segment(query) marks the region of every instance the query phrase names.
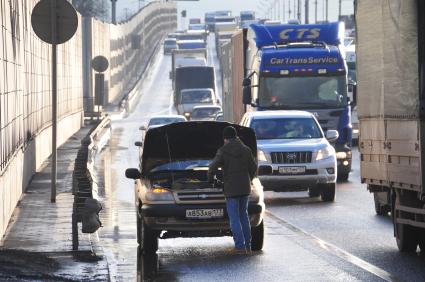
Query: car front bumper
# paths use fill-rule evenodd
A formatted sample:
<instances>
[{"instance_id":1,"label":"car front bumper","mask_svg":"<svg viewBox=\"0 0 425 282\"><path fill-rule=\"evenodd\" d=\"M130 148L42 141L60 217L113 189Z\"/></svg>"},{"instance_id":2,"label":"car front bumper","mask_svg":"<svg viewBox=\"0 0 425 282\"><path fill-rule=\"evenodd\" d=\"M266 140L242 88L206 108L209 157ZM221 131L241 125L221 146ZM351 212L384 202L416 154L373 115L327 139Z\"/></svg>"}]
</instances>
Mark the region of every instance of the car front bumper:
<instances>
[{"instance_id":1,"label":"car front bumper","mask_svg":"<svg viewBox=\"0 0 425 282\"><path fill-rule=\"evenodd\" d=\"M259 166L272 166L272 174L258 176L263 186L265 191L270 190L283 192L298 191L302 191L315 186L319 184L334 183L336 182L336 162L335 158L329 158L319 161L313 161L312 163L300 164L272 164L265 162L259 162ZM305 167L305 173L292 175L278 173L280 167Z\"/></svg>"}]
</instances>

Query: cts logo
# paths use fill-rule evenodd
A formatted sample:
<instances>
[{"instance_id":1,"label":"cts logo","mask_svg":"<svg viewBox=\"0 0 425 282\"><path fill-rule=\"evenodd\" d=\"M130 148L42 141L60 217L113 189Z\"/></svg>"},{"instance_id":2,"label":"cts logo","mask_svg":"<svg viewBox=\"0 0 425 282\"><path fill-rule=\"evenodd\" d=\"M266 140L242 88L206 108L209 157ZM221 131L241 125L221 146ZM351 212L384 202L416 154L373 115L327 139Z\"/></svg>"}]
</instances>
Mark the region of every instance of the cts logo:
<instances>
[{"instance_id":1,"label":"cts logo","mask_svg":"<svg viewBox=\"0 0 425 282\"><path fill-rule=\"evenodd\" d=\"M288 153L287 156L288 160L295 160L296 157L296 153Z\"/></svg>"},{"instance_id":2,"label":"cts logo","mask_svg":"<svg viewBox=\"0 0 425 282\"><path fill-rule=\"evenodd\" d=\"M310 28L312 29L302 28L298 29L290 28L291 29L286 29L280 32L280 35L279 35L281 39L286 40L291 38L302 39L315 39L319 37L320 35L320 28Z\"/></svg>"}]
</instances>

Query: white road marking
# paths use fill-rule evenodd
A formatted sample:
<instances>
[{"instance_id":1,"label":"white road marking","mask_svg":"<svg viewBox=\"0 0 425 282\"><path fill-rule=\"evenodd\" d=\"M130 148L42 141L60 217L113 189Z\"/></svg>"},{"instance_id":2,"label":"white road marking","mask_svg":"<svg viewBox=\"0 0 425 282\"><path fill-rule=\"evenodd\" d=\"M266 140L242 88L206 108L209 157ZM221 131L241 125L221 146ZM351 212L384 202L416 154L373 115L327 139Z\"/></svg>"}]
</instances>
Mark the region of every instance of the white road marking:
<instances>
[{"instance_id":1,"label":"white road marking","mask_svg":"<svg viewBox=\"0 0 425 282\"><path fill-rule=\"evenodd\" d=\"M315 236L291 224L285 220L275 215L267 209L266 211L266 215L274 220L278 223L294 232L302 235L308 238L313 239L313 242L321 248L330 253L376 276L386 281L393 282L402 281L390 273L344 250Z\"/></svg>"}]
</instances>

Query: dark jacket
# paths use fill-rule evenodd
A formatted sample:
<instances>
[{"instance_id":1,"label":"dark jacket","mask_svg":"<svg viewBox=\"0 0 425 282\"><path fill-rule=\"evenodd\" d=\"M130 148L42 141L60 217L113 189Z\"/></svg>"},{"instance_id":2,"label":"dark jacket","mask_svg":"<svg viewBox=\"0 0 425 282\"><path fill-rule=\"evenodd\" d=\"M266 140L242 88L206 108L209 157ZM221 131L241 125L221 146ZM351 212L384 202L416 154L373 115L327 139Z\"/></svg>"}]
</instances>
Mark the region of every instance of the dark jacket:
<instances>
[{"instance_id":1,"label":"dark jacket","mask_svg":"<svg viewBox=\"0 0 425 282\"><path fill-rule=\"evenodd\" d=\"M238 139L232 139L218 150L212 163L209 165L208 178L211 182L214 175L220 166L223 172L224 188L224 193L226 197L232 197L249 195L251 191L251 182L255 175L257 170L257 165L250 149L250 148L245 145Z\"/></svg>"}]
</instances>

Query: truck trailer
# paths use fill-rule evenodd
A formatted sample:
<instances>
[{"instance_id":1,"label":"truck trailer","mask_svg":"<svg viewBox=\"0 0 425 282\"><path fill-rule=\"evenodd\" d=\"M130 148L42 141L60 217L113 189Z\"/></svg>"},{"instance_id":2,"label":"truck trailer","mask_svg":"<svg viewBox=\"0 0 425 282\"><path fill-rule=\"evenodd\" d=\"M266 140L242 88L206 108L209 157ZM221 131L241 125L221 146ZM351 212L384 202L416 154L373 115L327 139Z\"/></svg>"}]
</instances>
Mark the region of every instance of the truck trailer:
<instances>
[{"instance_id":1,"label":"truck trailer","mask_svg":"<svg viewBox=\"0 0 425 282\"><path fill-rule=\"evenodd\" d=\"M224 101L232 101L235 112L240 113L245 111L268 110L304 110L313 113L320 123L324 131L331 130L339 130L339 139L333 143L337 153L338 163L338 179L347 180L351 171L352 149L352 134L350 101L347 96L347 66L344 59L344 50L342 45L344 37L344 26L340 23L310 25L264 25L254 24L247 30L241 31L231 39L230 52L222 51L232 57L220 60L230 64L232 71L231 77L223 77L225 95L240 96L242 90L243 98L238 103L229 97L225 97ZM244 78L236 82L242 73ZM243 88L236 86L243 84ZM232 90L228 89L231 84ZM225 109L229 108L224 104Z\"/></svg>"},{"instance_id":2,"label":"truck trailer","mask_svg":"<svg viewBox=\"0 0 425 282\"><path fill-rule=\"evenodd\" d=\"M360 125L360 136L359 145L361 165L361 180L374 195L376 213L380 215L391 213L394 227L394 233L399 250L407 252L416 252L418 246L425 251L425 135L425 16L425 0L387 0L381 1L357 0L356 11L357 49L357 94L358 114Z\"/></svg>"}]
</instances>

